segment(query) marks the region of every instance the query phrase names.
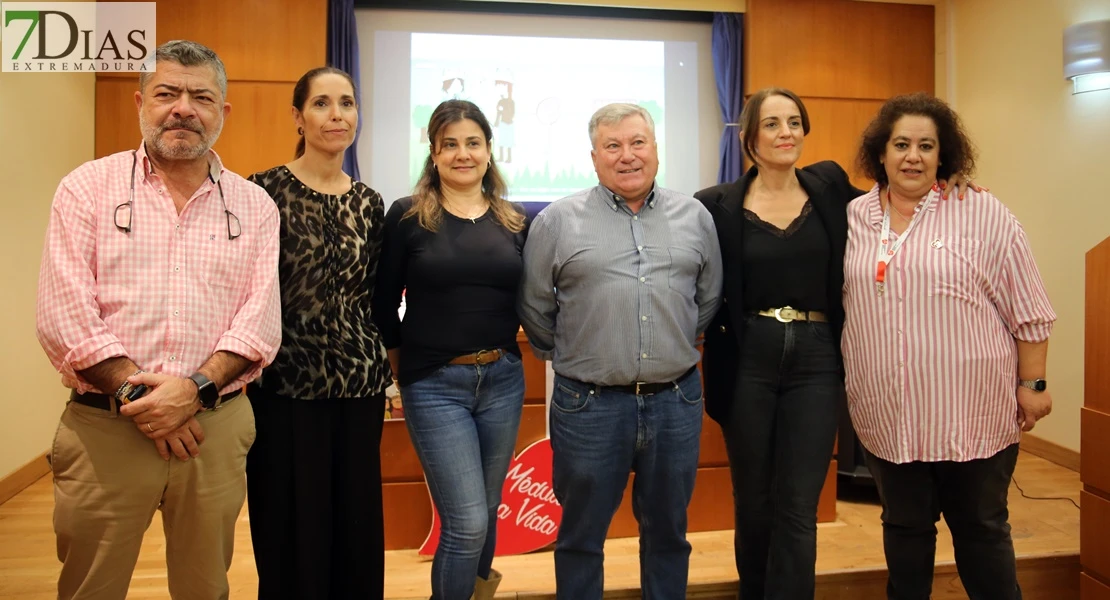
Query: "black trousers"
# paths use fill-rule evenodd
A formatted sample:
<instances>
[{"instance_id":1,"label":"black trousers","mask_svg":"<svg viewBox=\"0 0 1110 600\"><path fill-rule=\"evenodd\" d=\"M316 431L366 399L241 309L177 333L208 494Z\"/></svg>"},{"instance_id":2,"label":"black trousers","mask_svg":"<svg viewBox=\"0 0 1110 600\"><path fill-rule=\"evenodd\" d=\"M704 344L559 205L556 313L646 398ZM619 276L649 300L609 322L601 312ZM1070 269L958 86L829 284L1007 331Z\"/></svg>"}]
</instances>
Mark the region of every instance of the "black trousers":
<instances>
[{"instance_id":1,"label":"black trousers","mask_svg":"<svg viewBox=\"0 0 1110 600\"><path fill-rule=\"evenodd\" d=\"M866 459L879 491L883 509L882 513L884 548L889 573L887 595L890 600L924 600L929 598L932 590L937 530L935 525L942 513L952 533L957 569L970 600L1020 600L1022 596L1016 575L1016 561L1008 520L1007 494L1019 451L1019 444L1013 444L989 458L962 462L918 462L895 464L879 458L865 451Z\"/></svg>"},{"instance_id":2,"label":"black trousers","mask_svg":"<svg viewBox=\"0 0 1110 600\"><path fill-rule=\"evenodd\" d=\"M736 393L728 424L723 428L734 489L736 562L740 580L741 600L810 600L814 597L818 501L832 456L838 420L838 400L843 391L834 339L828 323L793 322L784 324L771 317L754 316L747 318Z\"/></svg>"},{"instance_id":3,"label":"black trousers","mask_svg":"<svg viewBox=\"0 0 1110 600\"><path fill-rule=\"evenodd\" d=\"M384 540L380 448L384 416L384 393L367 398L300 400L273 395L252 385L247 392L255 408L257 437L247 457L248 505L260 600L287 599L305 600L362 598L379 600L384 594Z\"/></svg>"}]
</instances>

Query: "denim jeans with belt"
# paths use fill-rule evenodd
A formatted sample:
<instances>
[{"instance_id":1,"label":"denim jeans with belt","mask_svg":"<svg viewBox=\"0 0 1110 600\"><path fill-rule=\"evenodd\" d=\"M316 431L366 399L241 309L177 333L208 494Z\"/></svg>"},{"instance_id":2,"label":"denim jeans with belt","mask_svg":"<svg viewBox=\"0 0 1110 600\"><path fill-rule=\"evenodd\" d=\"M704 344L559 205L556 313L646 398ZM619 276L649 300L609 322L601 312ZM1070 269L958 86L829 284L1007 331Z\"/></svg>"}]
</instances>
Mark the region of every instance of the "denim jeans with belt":
<instances>
[{"instance_id":1,"label":"denim jeans with belt","mask_svg":"<svg viewBox=\"0 0 1110 600\"><path fill-rule=\"evenodd\" d=\"M838 399L844 392L831 325L823 322L795 321L783 323L772 317L752 315L746 319L737 387L728 423L723 428L734 489L736 527L735 532L736 561L740 579L740 600L808 600L814 597L818 502L831 460L838 421Z\"/></svg>"},{"instance_id":2,"label":"denim jeans with belt","mask_svg":"<svg viewBox=\"0 0 1110 600\"><path fill-rule=\"evenodd\" d=\"M402 387L406 424L424 471L432 498L441 519L441 535L432 566L432 598L439 600L468 600L473 592L476 577L488 578L496 544L496 524L502 489L513 454L521 418L524 390L523 368L519 356L507 353L500 360L484 365L446 365L431 375Z\"/></svg>"},{"instance_id":3,"label":"denim jeans with belt","mask_svg":"<svg viewBox=\"0 0 1110 600\"><path fill-rule=\"evenodd\" d=\"M698 462L703 408L700 375L695 371L661 392L647 395L619 392L556 375L550 414L550 432L552 443L554 492L563 510L555 551L556 596L560 600L600 600L603 592L603 547L612 518L620 505L630 473L635 473L632 498L634 514L639 524L642 597L648 600L685 599L691 545L686 540L688 506L693 492Z\"/></svg>"}]
</instances>

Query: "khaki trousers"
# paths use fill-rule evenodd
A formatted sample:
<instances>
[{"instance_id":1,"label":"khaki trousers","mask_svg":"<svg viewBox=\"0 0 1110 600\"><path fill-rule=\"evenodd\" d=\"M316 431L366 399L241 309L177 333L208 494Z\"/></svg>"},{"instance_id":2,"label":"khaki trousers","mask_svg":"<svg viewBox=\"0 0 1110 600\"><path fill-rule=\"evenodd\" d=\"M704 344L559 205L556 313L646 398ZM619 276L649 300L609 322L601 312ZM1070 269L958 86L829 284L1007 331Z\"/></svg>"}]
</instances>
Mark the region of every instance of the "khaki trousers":
<instances>
[{"instance_id":1,"label":"khaki trousers","mask_svg":"<svg viewBox=\"0 0 1110 600\"><path fill-rule=\"evenodd\" d=\"M142 435L130 418L70 401L61 418L51 454L55 495L54 526L57 538L57 553L63 565L58 584L58 599L125 599L146 529L150 526L155 510L162 510L170 596L177 600L208 600L229 598L227 572L232 560L235 524L246 497L245 457L255 438L254 416L249 400L242 395L217 410L204 412L197 416L205 435L198 458L182 461L174 457L165 462L157 452L154 442Z\"/></svg>"}]
</instances>

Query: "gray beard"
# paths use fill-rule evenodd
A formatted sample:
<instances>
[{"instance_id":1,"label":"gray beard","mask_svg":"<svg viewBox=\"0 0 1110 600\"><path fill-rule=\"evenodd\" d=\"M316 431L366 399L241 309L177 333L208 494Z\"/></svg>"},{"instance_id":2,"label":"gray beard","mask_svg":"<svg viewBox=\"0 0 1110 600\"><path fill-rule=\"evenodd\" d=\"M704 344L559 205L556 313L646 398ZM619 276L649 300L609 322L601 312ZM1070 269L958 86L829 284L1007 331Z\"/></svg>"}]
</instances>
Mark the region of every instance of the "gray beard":
<instances>
[{"instance_id":1,"label":"gray beard","mask_svg":"<svg viewBox=\"0 0 1110 600\"><path fill-rule=\"evenodd\" d=\"M194 160L206 155L219 136L222 131L222 122L212 134L207 136L207 132L201 132L202 141L195 145L189 145L178 142L167 143L163 135L165 131L164 126L151 127L140 118L140 127L143 138L149 151L153 151L157 156L171 160Z\"/></svg>"}]
</instances>

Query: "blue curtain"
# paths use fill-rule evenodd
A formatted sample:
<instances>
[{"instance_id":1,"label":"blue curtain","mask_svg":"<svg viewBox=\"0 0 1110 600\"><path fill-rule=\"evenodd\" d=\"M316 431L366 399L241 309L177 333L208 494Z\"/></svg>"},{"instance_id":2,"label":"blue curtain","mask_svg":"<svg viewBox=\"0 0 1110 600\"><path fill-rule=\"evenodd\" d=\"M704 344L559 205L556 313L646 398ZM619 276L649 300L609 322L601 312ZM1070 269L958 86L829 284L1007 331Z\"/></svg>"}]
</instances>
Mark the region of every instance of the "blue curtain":
<instances>
[{"instance_id":1,"label":"blue curtain","mask_svg":"<svg viewBox=\"0 0 1110 600\"><path fill-rule=\"evenodd\" d=\"M737 123L743 106L743 84L742 71L743 67L742 42L743 15L738 13L718 13L714 13L712 31L712 52L719 104L725 125L720 142L720 159L718 183L732 182L739 178L743 171L742 152L738 136L739 127Z\"/></svg>"},{"instance_id":2,"label":"blue curtain","mask_svg":"<svg viewBox=\"0 0 1110 600\"><path fill-rule=\"evenodd\" d=\"M357 90L361 89L360 84L359 51L357 28L355 17L355 0L328 0L327 65L344 70L353 78ZM355 143L345 152L343 170L355 180L361 180L357 158L357 143L362 127L362 115L360 114L359 124L356 132Z\"/></svg>"}]
</instances>

